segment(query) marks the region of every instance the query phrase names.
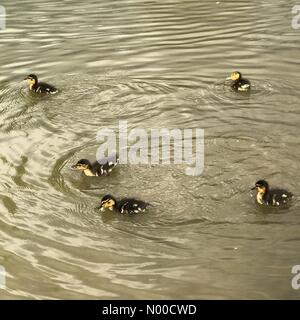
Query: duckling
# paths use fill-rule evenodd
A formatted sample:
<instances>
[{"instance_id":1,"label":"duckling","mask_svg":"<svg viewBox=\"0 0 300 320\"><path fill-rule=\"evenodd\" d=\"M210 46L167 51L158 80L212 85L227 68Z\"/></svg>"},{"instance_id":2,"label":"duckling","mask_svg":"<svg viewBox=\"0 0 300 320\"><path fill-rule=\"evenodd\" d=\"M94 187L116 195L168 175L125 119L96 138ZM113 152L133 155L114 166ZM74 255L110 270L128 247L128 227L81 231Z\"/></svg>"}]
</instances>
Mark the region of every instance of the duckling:
<instances>
[{"instance_id":1,"label":"duckling","mask_svg":"<svg viewBox=\"0 0 300 320\"><path fill-rule=\"evenodd\" d=\"M259 180L251 190L257 189L256 190L257 192L256 197L256 201L258 204L270 206L282 206L287 205L290 200L292 199L293 195L292 193L282 189L270 189L269 186L268 182L264 180Z\"/></svg>"},{"instance_id":2,"label":"duckling","mask_svg":"<svg viewBox=\"0 0 300 320\"><path fill-rule=\"evenodd\" d=\"M108 194L109 195L106 195L102 198L100 207L97 208L104 212L106 208L112 211L115 210L123 214L133 214L145 212L150 204L142 201L131 198L125 198L119 201L118 201L112 196Z\"/></svg>"},{"instance_id":3,"label":"duckling","mask_svg":"<svg viewBox=\"0 0 300 320\"><path fill-rule=\"evenodd\" d=\"M34 74L30 74L24 78L25 81L26 79L29 86L29 90L36 93L49 94L56 94L58 91L58 89L51 85L43 82L39 82L38 79L38 77Z\"/></svg>"},{"instance_id":4,"label":"duckling","mask_svg":"<svg viewBox=\"0 0 300 320\"><path fill-rule=\"evenodd\" d=\"M230 77L226 78L226 80L230 80L232 81L231 88L236 91L249 91L251 87L251 84L249 80L244 78L243 78L241 73L237 71L236 71L232 73L231 73Z\"/></svg>"},{"instance_id":5,"label":"duckling","mask_svg":"<svg viewBox=\"0 0 300 320\"><path fill-rule=\"evenodd\" d=\"M81 171L87 176L97 176L106 175L110 173L117 164L118 164L119 160L118 156L115 154L108 158L99 162L97 161L93 163L92 163L87 159L82 159L80 160L75 164L71 166L71 169Z\"/></svg>"}]
</instances>

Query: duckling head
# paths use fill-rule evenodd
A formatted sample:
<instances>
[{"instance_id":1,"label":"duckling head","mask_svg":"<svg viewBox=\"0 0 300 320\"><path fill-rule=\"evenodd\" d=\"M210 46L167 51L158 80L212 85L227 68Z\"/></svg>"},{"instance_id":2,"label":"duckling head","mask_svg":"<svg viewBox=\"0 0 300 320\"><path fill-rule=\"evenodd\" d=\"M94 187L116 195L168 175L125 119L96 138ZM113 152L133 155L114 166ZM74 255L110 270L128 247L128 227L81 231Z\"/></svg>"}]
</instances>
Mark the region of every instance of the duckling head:
<instances>
[{"instance_id":1,"label":"duckling head","mask_svg":"<svg viewBox=\"0 0 300 320\"><path fill-rule=\"evenodd\" d=\"M30 74L28 75L23 79L26 80L27 80L27 82L30 88L38 82L38 77L34 74Z\"/></svg>"},{"instance_id":2,"label":"duckling head","mask_svg":"<svg viewBox=\"0 0 300 320\"><path fill-rule=\"evenodd\" d=\"M101 200L100 210L103 211L105 211L105 209L109 209L109 210L113 211L114 208L116 204L116 199L112 196L108 194L109 195L105 195Z\"/></svg>"},{"instance_id":3,"label":"duckling head","mask_svg":"<svg viewBox=\"0 0 300 320\"><path fill-rule=\"evenodd\" d=\"M238 71L235 71L231 73L230 77L226 78L226 80L238 81L239 80L242 78L242 74Z\"/></svg>"},{"instance_id":4,"label":"duckling head","mask_svg":"<svg viewBox=\"0 0 300 320\"><path fill-rule=\"evenodd\" d=\"M269 187L269 185L267 181L263 180L260 180L256 182L254 187L250 190L252 190L256 189L259 194L264 195L267 191L268 193Z\"/></svg>"},{"instance_id":5,"label":"duckling head","mask_svg":"<svg viewBox=\"0 0 300 320\"><path fill-rule=\"evenodd\" d=\"M80 160L75 164L70 167L74 170L83 171L91 169L91 164L89 160L85 159L82 159Z\"/></svg>"}]
</instances>

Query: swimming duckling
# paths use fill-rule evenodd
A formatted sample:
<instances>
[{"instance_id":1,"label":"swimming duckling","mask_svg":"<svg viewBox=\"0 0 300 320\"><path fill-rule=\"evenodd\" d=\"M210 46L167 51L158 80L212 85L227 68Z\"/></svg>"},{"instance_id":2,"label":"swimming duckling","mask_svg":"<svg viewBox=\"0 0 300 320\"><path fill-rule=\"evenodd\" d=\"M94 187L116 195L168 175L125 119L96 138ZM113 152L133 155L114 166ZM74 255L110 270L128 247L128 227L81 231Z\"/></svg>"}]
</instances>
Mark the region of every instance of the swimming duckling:
<instances>
[{"instance_id":1,"label":"swimming duckling","mask_svg":"<svg viewBox=\"0 0 300 320\"><path fill-rule=\"evenodd\" d=\"M29 90L33 92L45 94L54 94L58 92L58 89L51 85L43 82L39 82L38 79L38 77L34 74L30 74L24 78L25 81L26 79L29 86Z\"/></svg>"},{"instance_id":2,"label":"swimming duckling","mask_svg":"<svg viewBox=\"0 0 300 320\"><path fill-rule=\"evenodd\" d=\"M97 161L93 163L92 163L87 159L83 159L79 160L76 164L70 167L74 170L82 171L86 176L98 176L105 175L109 174L118 163L119 161L118 156L115 154L104 160L99 162Z\"/></svg>"},{"instance_id":3,"label":"swimming duckling","mask_svg":"<svg viewBox=\"0 0 300 320\"><path fill-rule=\"evenodd\" d=\"M232 73L231 73L230 77L226 78L226 80L230 80L232 81L231 88L236 91L246 91L250 90L251 86L250 80L243 78L241 73L237 71L236 71Z\"/></svg>"},{"instance_id":4,"label":"swimming duckling","mask_svg":"<svg viewBox=\"0 0 300 320\"><path fill-rule=\"evenodd\" d=\"M138 200L131 198L125 198L119 201L116 200L113 196L109 195L106 195L102 198L100 207L98 207L101 211L105 211L105 209L108 209L112 211L115 210L123 214L133 214L145 212L149 203L144 202L140 200Z\"/></svg>"},{"instance_id":5,"label":"swimming duckling","mask_svg":"<svg viewBox=\"0 0 300 320\"><path fill-rule=\"evenodd\" d=\"M270 189L269 186L268 182L264 180L259 180L251 190L252 190L256 189L257 193L256 196L256 200L258 204L272 206L280 206L287 205L288 202L292 199L293 195L293 194L285 190L279 189Z\"/></svg>"}]
</instances>

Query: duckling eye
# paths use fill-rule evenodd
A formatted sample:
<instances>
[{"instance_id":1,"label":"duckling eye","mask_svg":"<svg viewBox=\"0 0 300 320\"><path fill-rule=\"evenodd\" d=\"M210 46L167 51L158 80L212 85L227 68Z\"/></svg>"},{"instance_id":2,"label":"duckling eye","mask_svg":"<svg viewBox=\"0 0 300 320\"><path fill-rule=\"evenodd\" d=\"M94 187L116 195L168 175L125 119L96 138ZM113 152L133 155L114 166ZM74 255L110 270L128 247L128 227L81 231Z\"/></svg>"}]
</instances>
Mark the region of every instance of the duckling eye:
<instances>
[{"instance_id":1,"label":"duckling eye","mask_svg":"<svg viewBox=\"0 0 300 320\"><path fill-rule=\"evenodd\" d=\"M231 75L232 80L237 80L239 78L239 74L237 72L233 72Z\"/></svg>"},{"instance_id":2,"label":"duckling eye","mask_svg":"<svg viewBox=\"0 0 300 320\"><path fill-rule=\"evenodd\" d=\"M265 192L265 187L263 186L259 186L257 187L259 192Z\"/></svg>"},{"instance_id":3,"label":"duckling eye","mask_svg":"<svg viewBox=\"0 0 300 320\"><path fill-rule=\"evenodd\" d=\"M102 205L103 207L108 208L112 207L113 205L113 204L112 200L109 200L102 203Z\"/></svg>"}]
</instances>

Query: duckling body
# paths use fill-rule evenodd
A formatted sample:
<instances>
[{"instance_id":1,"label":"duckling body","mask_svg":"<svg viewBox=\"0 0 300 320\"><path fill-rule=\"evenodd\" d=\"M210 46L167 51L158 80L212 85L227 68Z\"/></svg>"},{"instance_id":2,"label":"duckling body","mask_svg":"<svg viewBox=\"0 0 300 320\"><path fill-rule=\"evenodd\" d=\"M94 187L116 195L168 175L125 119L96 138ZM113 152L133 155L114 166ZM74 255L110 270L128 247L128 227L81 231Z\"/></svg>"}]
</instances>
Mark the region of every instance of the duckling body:
<instances>
[{"instance_id":1,"label":"duckling body","mask_svg":"<svg viewBox=\"0 0 300 320\"><path fill-rule=\"evenodd\" d=\"M117 166L119 160L117 156L118 155L114 155L100 162L96 161L92 163L87 159L83 159L79 160L76 164L71 166L72 170L77 170L82 172L87 176L98 176L107 175L113 170L115 166Z\"/></svg>"},{"instance_id":2,"label":"duckling body","mask_svg":"<svg viewBox=\"0 0 300 320\"><path fill-rule=\"evenodd\" d=\"M109 195L105 195L102 199L101 201L100 210L103 211L106 209L113 211L113 210L117 211L122 214L133 214L142 213L146 211L149 205L150 204L143 201L134 199L132 198L124 198L118 202L113 196Z\"/></svg>"},{"instance_id":3,"label":"duckling body","mask_svg":"<svg viewBox=\"0 0 300 320\"><path fill-rule=\"evenodd\" d=\"M58 91L58 89L51 85L44 82L40 82L39 83L38 78L35 74L31 74L24 78L26 79L23 80L27 80L29 86L29 90L32 92L43 94L56 94Z\"/></svg>"},{"instance_id":4,"label":"duckling body","mask_svg":"<svg viewBox=\"0 0 300 320\"><path fill-rule=\"evenodd\" d=\"M231 76L226 79L227 80L232 80L231 87L234 91L249 91L251 88L251 84L249 80L244 78L243 78L241 73L237 71L236 71L232 73Z\"/></svg>"},{"instance_id":5,"label":"duckling body","mask_svg":"<svg viewBox=\"0 0 300 320\"><path fill-rule=\"evenodd\" d=\"M272 206L286 206L290 202L293 197L293 194L287 190L274 188L275 189L270 189L269 186L268 182L264 180L259 180L251 190L256 189L257 193L256 194L256 202L261 205Z\"/></svg>"}]
</instances>

